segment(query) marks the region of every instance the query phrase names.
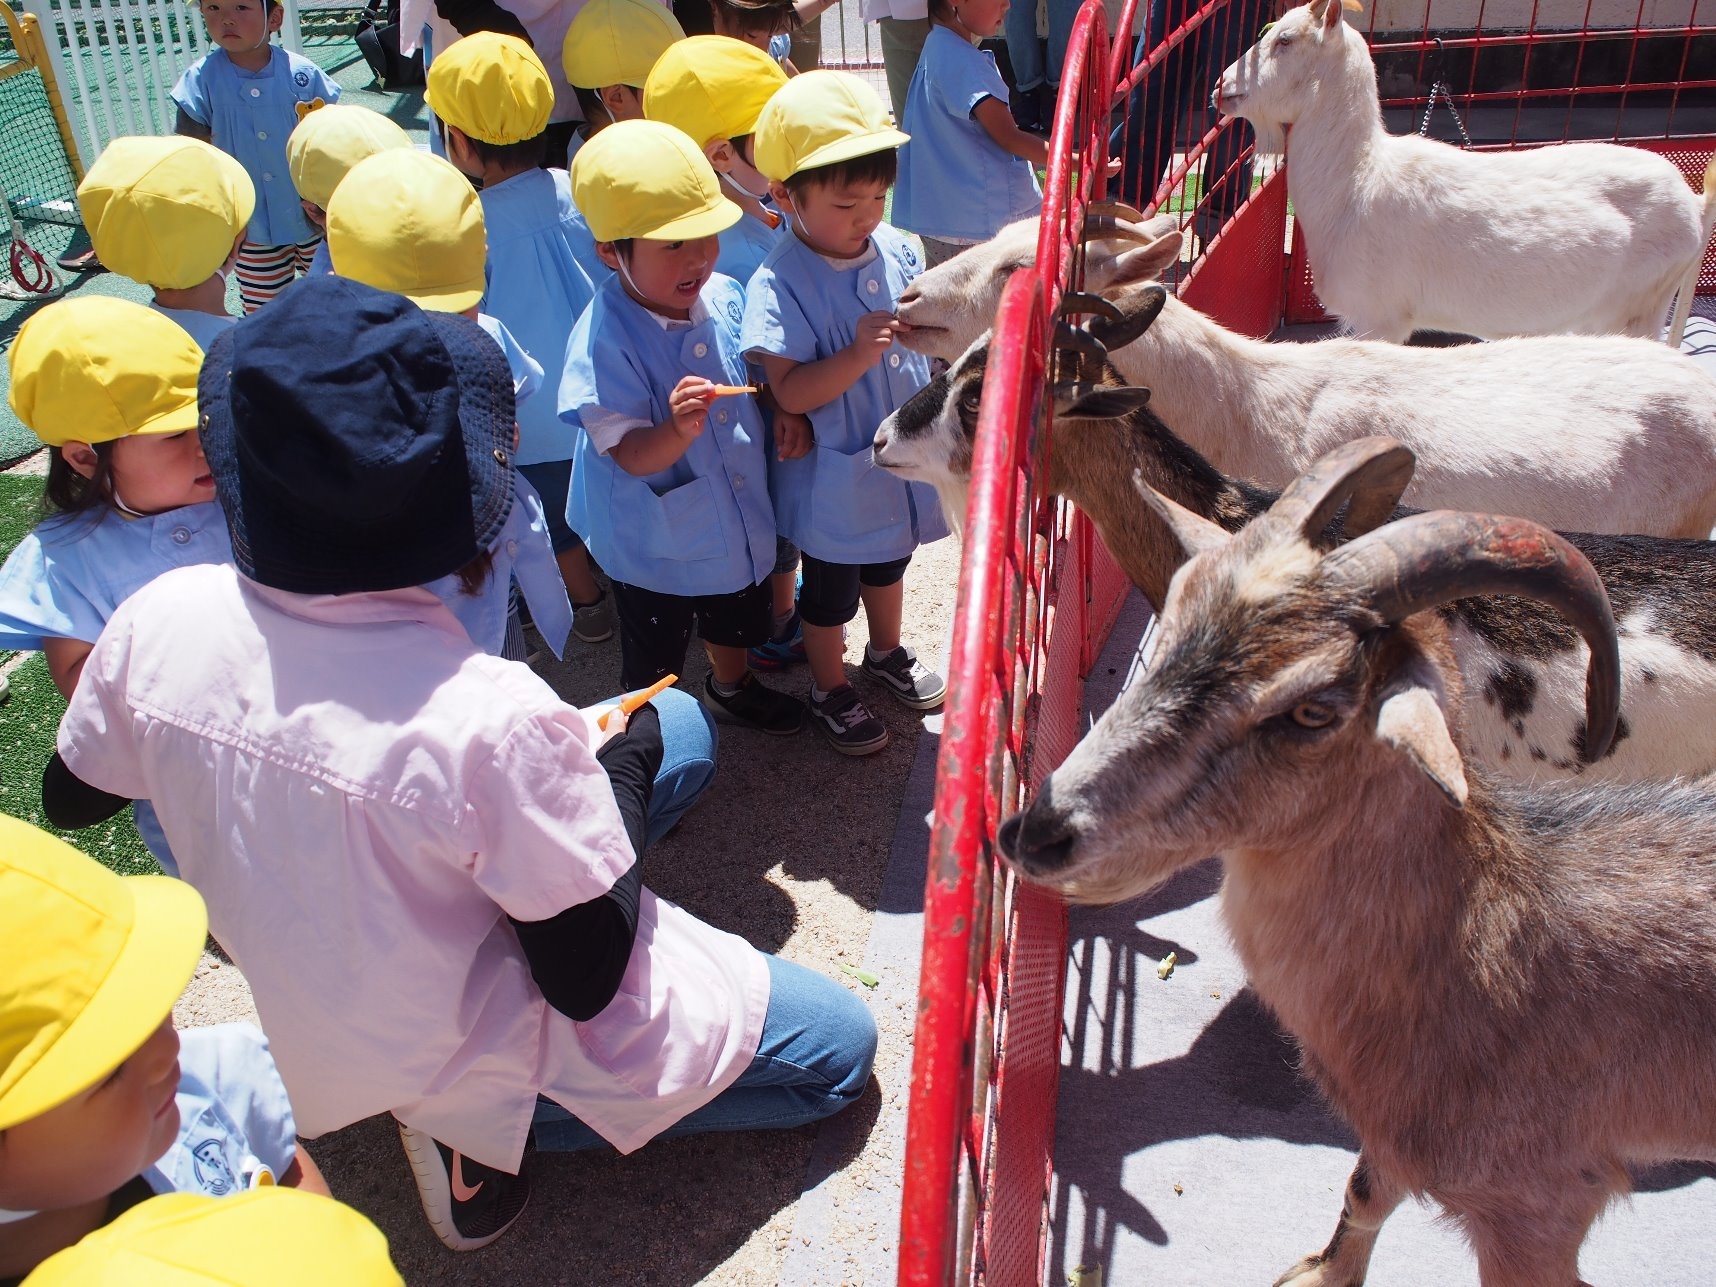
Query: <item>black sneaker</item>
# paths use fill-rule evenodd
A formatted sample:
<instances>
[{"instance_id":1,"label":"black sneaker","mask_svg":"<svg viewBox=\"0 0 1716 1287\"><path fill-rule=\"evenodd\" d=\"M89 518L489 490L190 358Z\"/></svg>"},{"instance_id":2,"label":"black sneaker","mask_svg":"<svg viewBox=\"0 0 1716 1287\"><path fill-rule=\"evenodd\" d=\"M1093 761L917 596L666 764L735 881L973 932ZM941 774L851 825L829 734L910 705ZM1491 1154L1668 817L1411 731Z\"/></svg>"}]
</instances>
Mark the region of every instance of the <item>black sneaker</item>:
<instances>
[{"instance_id":1,"label":"black sneaker","mask_svg":"<svg viewBox=\"0 0 1716 1287\"><path fill-rule=\"evenodd\" d=\"M783 736L795 734L802 730L806 721L806 711L803 703L758 681L755 675L747 671L736 692L729 697L715 691L713 675L706 676L701 699L719 721L742 724L769 734Z\"/></svg>"},{"instance_id":2,"label":"black sneaker","mask_svg":"<svg viewBox=\"0 0 1716 1287\"><path fill-rule=\"evenodd\" d=\"M494 1241L517 1220L528 1201L530 1186L524 1174L513 1175L475 1162L418 1129L399 1123L400 1135L415 1177L425 1213L437 1237L453 1251L476 1250ZM534 1151L534 1143L527 1143L525 1159Z\"/></svg>"},{"instance_id":3,"label":"black sneaker","mask_svg":"<svg viewBox=\"0 0 1716 1287\"><path fill-rule=\"evenodd\" d=\"M868 711L855 689L846 683L818 700L813 693L809 702L809 708L817 726L838 751L848 756L863 756L877 752L888 744L889 735L884 723Z\"/></svg>"},{"instance_id":4,"label":"black sneaker","mask_svg":"<svg viewBox=\"0 0 1716 1287\"><path fill-rule=\"evenodd\" d=\"M946 695L946 680L921 665L911 648L901 645L879 660L872 660L868 646L861 667L862 671L881 680L897 700L912 709L927 710L941 705Z\"/></svg>"}]
</instances>

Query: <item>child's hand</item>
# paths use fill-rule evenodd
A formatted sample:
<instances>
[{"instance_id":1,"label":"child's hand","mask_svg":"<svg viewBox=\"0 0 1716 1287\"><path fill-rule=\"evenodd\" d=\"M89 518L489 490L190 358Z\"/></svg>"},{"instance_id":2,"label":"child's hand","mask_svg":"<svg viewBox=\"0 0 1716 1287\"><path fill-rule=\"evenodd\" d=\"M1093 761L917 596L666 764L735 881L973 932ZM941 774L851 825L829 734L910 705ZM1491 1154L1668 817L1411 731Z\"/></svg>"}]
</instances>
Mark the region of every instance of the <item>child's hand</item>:
<instances>
[{"instance_id":1,"label":"child's hand","mask_svg":"<svg viewBox=\"0 0 1716 1287\"><path fill-rule=\"evenodd\" d=\"M776 410L774 421L774 432L777 449L777 458L782 461L797 459L807 455L814 441L814 434L809 419L805 415Z\"/></svg>"},{"instance_id":2,"label":"child's hand","mask_svg":"<svg viewBox=\"0 0 1716 1287\"><path fill-rule=\"evenodd\" d=\"M670 418L676 434L688 442L700 435L705 426L709 403L716 396L713 383L701 376L690 375L681 379L670 394L669 403Z\"/></svg>"},{"instance_id":3,"label":"child's hand","mask_svg":"<svg viewBox=\"0 0 1716 1287\"><path fill-rule=\"evenodd\" d=\"M850 351L862 357L866 368L879 363L893 341L898 322L893 313L882 311L872 311L861 316L856 323L855 339L849 347Z\"/></svg>"}]
</instances>

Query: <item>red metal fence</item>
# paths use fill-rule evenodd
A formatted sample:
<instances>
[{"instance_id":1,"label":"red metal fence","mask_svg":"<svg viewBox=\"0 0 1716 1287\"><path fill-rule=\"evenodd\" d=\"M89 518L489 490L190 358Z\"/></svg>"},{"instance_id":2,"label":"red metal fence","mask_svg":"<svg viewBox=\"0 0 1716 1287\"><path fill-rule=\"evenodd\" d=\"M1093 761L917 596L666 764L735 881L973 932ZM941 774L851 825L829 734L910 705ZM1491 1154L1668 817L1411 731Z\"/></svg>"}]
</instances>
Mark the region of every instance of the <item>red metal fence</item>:
<instances>
[{"instance_id":1,"label":"red metal fence","mask_svg":"<svg viewBox=\"0 0 1716 1287\"><path fill-rule=\"evenodd\" d=\"M1252 175L1248 127L1217 124L1188 106L1188 124L1170 120L1150 152L1131 113L1110 138L1111 106L1170 102L1168 79L1199 74L1211 82L1230 58L1214 62L1222 41L1248 46L1258 29L1223 26L1224 15L1248 23L1264 0L1159 0L1159 7L1184 16L1140 58L1126 39L1110 44L1102 0L1086 0L1072 29L1056 112L1036 268L1015 273L998 308L978 429L931 836L922 968L907 1138L898 1281L904 1287L1038 1287L1045 1262L1066 958L1066 912L1059 900L1012 879L993 848L997 826L1071 749L1079 737L1082 688L1129 587L1085 518L1038 489L1052 435L1044 395L1051 371L1050 329L1062 295L1083 283L1085 215L1107 188L1102 173L1081 170L1077 157L1126 156L1119 194L1147 212L1172 212L1196 234L1197 255L1179 273L1179 296L1234 329L1267 336L1290 308L1315 304L1302 254L1290 255L1284 174ZM1700 170L1712 143L1665 137L1716 112L1716 81L1686 75L1716 76L1716 26L1699 25L1696 0L1688 24L1608 33L1586 25L1550 32L1533 2L1523 30L1462 32L1435 43L1430 0L1416 0L1425 10L1414 30L1370 33L1389 78L1385 106L1422 114L1433 82L1453 77L1457 105L1490 104L1472 115L1481 134L1512 104L1506 146L1527 143L1522 121L1557 138L1591 137L1593 105L1614 122L1601 137L1620 137L1623 126L1662 130L1641 140ZM1517 49L1522 73L1508 92L1483 90L1483 60ZM1119 30L1130 31L1139 0L1127 0ZM1377 0L1398 21L1410 0ZM1680 79L1643 74L1671 63ZM1542 116L1560 105L1561 125Z\"/></svg>"}]
</instances>

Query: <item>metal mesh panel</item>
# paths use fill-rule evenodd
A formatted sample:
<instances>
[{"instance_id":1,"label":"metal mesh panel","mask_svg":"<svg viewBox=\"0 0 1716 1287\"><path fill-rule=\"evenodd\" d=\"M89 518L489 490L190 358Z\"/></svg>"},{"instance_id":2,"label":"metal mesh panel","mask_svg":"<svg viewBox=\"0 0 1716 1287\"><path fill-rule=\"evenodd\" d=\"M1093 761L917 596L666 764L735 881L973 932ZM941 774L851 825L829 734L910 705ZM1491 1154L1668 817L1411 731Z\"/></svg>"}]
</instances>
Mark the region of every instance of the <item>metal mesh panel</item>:
<instances>
[{"instance_id":1,"label":"metal mesh panel","mask_svg":"<svg viewBox=\"0 0 1716 1287\"><path fill-rule=\"evenodd\" d=\"M1258 338L1267 338L1279 325L1287 266L1283 245L1287 203L1285 173L1275 172L1223 228L1220 236L1197 262L1177 293L1182 300L1231 329Z\"/></svg>"}]
</instances>

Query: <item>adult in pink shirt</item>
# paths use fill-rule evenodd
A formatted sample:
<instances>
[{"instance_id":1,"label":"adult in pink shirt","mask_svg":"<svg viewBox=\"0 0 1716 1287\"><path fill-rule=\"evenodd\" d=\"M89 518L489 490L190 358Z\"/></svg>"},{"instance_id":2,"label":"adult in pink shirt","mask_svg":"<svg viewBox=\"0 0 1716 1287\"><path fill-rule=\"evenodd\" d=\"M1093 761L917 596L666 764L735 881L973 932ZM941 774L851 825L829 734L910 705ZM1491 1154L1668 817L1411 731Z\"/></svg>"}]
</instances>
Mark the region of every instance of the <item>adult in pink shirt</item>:
<instances>
[{"instance_id":1,"label":"adult in pink shirt","mask_svg":"<svg viewBox=\"0 0 1716 1287\"><path fill-rule=\"evenodd\" d=\"M795 1126L849 1106L867 1083L877 1033L866 1007L845 987L712 928L642 887L638 854L694 801L713 773L713 729L696 700L673 689L606 734L523 665L486 655L422 583L457 572L479 585L512 499L513 385L500 350L475 324L338 277L305 281L216 341L203 368L199 396L204 447L233 540L236 566L190 567L164 575L119 608L88 658L43 789L61 823L85 822L125 798L151 798L185 878L205 896L212 930L246 974L303 1132L308 1138L385 1110L397 1117L432 1226L456 1250L486 1245L517 1218L529 1189L521 1167L527 1148L638 1147L661 1134Z\"/></svg>"}]
</instances>

